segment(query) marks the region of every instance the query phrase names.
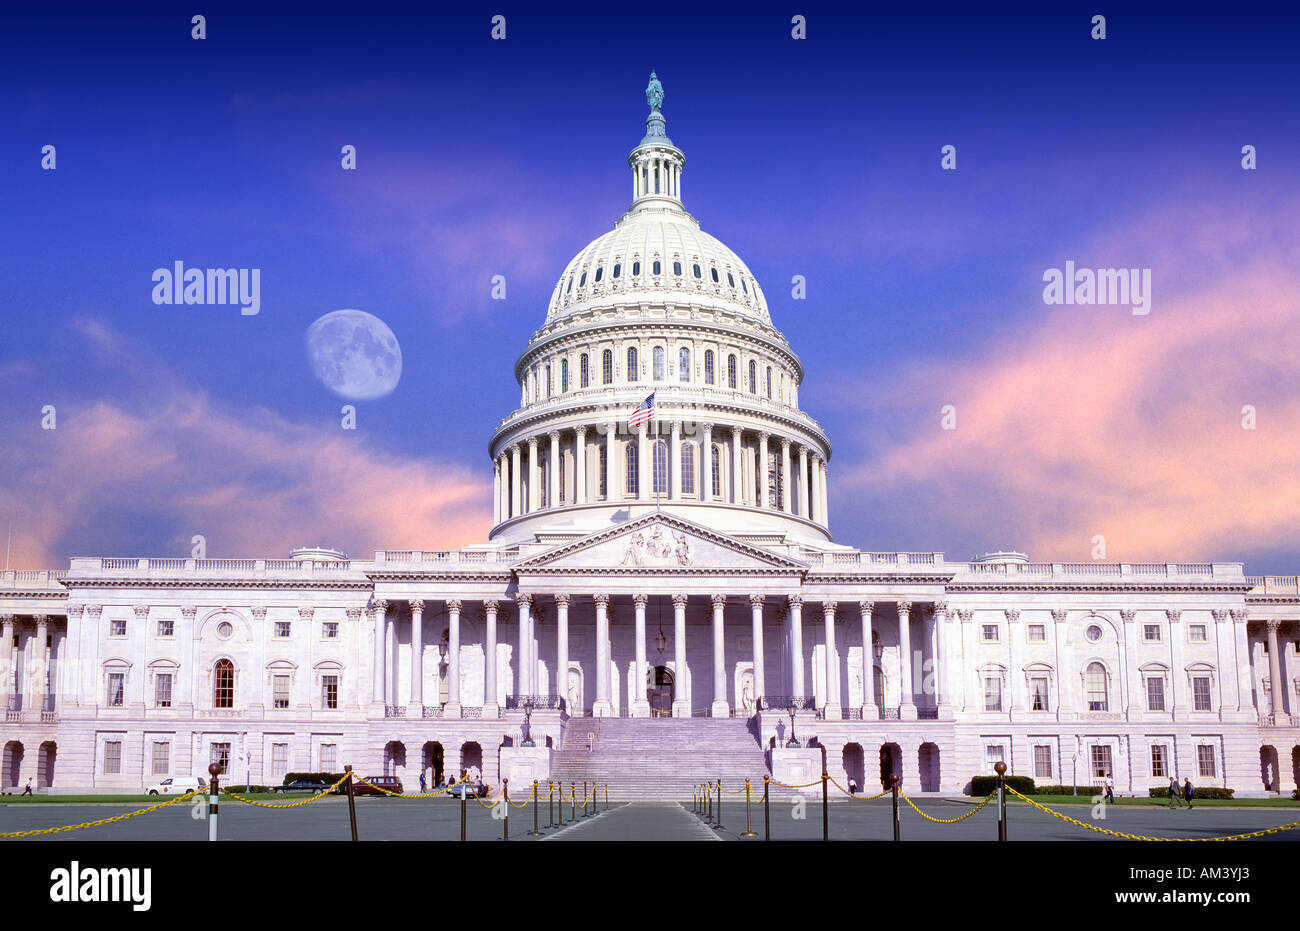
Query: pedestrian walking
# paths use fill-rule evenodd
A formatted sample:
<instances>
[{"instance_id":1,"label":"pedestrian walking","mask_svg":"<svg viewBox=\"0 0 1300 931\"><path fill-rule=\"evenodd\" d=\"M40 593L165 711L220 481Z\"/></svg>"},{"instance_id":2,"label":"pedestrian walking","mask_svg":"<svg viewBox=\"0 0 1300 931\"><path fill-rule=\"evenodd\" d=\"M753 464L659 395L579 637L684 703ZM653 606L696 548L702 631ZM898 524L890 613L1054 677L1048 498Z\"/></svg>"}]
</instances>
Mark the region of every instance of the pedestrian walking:
<instances>
[{"instance_id":1,"label":"pedestrian walking","mask_svg":"<svg viewBox=\"0 0 1300 931\"><path fill-rule=\"evenodd\" d=\"M419 786L421 794L426 792L426 776L422 770L419 775Z\"/></svg>"},{"instance_id":2,"label":"pedestrian walking","mask_svg":"<svg viewBox=\"0 0 1300 931\"><path fill-rule=\"evenodd\" d=\"M1186 803L1189 810L1192 808L1193 788L1189 778L1185 778L1183 792Z\"/></svg>"},{"instance_id":3,"label":"pedestrian walking","mask_svg":"<svg viewBox=\"0 0 1300 931\"><path fill-rule=\"evenodd\" d=\"M1183 805L1179 786L1175 776L1170 776L1169 789L1168 788L1169 798L1169 809L1177 808Z\"/></svg>"},{"instance_id":4,"label":"pedestrian walking","mask_svg":"<svg viewBox=\"0 0 1300 931\"><path fill-rule=\"evenodd\" d=\"M1104 801L1114 802L1113 785L1113 779L1110 772L1107 772L1104 779Z\"/></svg>"},{"instance_id":5,"label":"pedestrian walking","mask_svg":"<svg viewBox=\"0 0 1300 931\"><path fill-rule=\"evenodd\" d=\"M33 795L31 778L28 778L23 792L21 794L24 796L29 796Z\"/></svg>"},{"instance_id":6,"label":"pedestrian walking","mask_svg":"<svg viewBox=\"0 0 1300 931\"><path fill-rule=\"evenodd\" d=\"M856 795L858 788L856 781L853 777L849 777L849 790L851 795Z\"/></svg>"}]
</instances>

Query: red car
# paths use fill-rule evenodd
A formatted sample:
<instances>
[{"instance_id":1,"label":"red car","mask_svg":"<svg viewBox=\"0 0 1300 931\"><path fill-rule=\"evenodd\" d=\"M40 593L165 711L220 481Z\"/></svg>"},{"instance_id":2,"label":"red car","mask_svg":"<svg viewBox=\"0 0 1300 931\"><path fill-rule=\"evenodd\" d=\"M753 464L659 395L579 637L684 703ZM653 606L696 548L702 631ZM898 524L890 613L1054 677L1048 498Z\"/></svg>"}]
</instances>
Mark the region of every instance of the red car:
<instances>
[{"instance_id":1,"label":"red car","mask_svg":"<svg viewBox=\"0 0 1300 931\"><path fill-rule=\"evenodd\" d=\"M366 778L364 782L359 779L354 781L353 791L355 796L368 795L385 795L381 788L390 792L403 793L402 783L396 776L374 776Z\"/></svg>"}]
</instances>

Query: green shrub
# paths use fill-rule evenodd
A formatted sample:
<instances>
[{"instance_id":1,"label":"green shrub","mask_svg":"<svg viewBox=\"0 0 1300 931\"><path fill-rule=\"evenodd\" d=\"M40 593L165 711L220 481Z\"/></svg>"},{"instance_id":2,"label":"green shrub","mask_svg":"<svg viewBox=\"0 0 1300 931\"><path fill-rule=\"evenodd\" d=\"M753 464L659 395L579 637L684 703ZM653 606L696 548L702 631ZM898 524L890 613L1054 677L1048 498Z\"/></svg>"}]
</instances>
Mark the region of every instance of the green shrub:
<instances>
[{"instance_id":1,"label":"green shrub","mask_svg":"<svg viewBox=\"0 0 1300 931\"><path fill-rule=\"evenodd\" d=\"M1235 789L1219 787L1200 787L1193 785L1193 800L1202 799L1233 799ZM1150 787L1149 793L1152 798L1167 798L1169 793L1168 786ZM1179 797L1183 798L1183 791L1180 783L1178 790Z\"/></svg>"},{"instance_id":2,"label":"green shrub","mask_svg":"<svg viewBox=\"0 0 1300 931\"><path fill-rule=\"evenodd\" d=\"M978 797L983 797L994 791L997 786L997 776L983 775L972 776L970 783L970 795ZM1006 780L1006 785L1026 795L1034 794L1036 790L1032 777L1007 775Z\"/></svg>"},{"instance_id":3,"label":"green shrub","mask_svg":"<svg viewBox=\"0 0 1300 931\"><path fill-rule=\"evenodd\" d=\"M1073 785L1049 785L1036 787L1035 793L1039 795L1074 795L1077 788ZM1095 785L1078 785L1077 790L1078 795L1096 796L1104 794L1104 787Z\"/></svg>"}]
</instances>

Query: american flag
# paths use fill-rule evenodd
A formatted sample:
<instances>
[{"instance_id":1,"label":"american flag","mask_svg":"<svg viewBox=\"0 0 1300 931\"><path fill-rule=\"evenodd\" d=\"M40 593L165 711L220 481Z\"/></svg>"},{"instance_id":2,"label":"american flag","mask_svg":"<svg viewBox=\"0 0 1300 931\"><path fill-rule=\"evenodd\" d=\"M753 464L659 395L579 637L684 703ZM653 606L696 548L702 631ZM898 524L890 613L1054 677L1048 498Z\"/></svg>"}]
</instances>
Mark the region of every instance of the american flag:
<instances>
[{"instance_id":1,"label":"american flag","mask_svg":"<svg viewBox=\"0 0 1300 931\"><path fill-rule=\"evenodd\" d=\"M651 393L646 399L637 406L629 416L628 421L628 425L629 429L636 427L643 423L647 422L655 416L654 393Z\"/></svg>"}]
</instances>

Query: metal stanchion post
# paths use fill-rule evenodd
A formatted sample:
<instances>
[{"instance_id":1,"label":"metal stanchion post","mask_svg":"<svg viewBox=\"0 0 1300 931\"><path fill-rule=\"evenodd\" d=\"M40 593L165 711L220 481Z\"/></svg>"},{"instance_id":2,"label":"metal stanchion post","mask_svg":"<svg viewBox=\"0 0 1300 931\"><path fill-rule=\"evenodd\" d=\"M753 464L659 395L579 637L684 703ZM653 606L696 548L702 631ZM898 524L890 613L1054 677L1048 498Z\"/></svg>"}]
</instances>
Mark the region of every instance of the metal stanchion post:
<instances>
[{"instance_id":1,"label":"metal stanchion post","mask_svg":"<svg viewBox=\"0 0 1300 931\"><path fill-rule=\"evenodd\" d=\"M722 786L720 778L716 783L717 787L718 798L717 805L717 820L715 827L720 830L723 828L722 820L721 816L722 812L721 806L722 802Z\"/></svg>"},{"instance_id":2,"label":"metal stanchion post","mask_svg":"<svg viewBox=\"0 0 1300 931\"><path fill-rule=\"evenodd\" d=\"M712 784L710 781L707 785L707 808L706 819L711 823L713 819L713 801Z\"/></svg>"},{"instance_id":3,"label":"metal stanchion post","mask_svg":"<svg viewBox=\"0 0 1300 931\"><path fill-rule=\"evenodd\" d=\"M462 770L461 779L461 819L460 823L461 833L461 841L467 841L467 787L465 784L465 770Z\"/></svg>"},{"instance_id":4,"label":"metal stanchion post","mask_svg":"<svg viewBox=\"0 0 1300 931\"><path fill-rule=\"evenodd\" d=\"M1005 781L1006 763L999 760L994 766L997 777L998 811L998 841L1007 841L1006 804L1006 788Z\"/></svg>"},{"instance_id":5,"label":"metal stanchion post","mask_svg":"<svg viewBox=\"0 0 1300 931\"><path fill-rule=\"evenodd\" d=\"M219 783L221 768L218 764L214 763L209 766L210 779L209 790L209 810L208 814L209 826L209 841L214 843L217 839L217 833L219 798L220 787Z\"/></svg>"},{"instance_id":6,"label":"metal stanchion post","mask_svg":"<svg viewBox=\"0 0 1300 931\"><path fill-rule=\"evenodd\" d=\"M358 841L358 836L353 786L352 765L345 766L349 813L351 833L351 838L353 842Z\"/></svg>"},{"instance_id":7,"label":"metal stanchion post","mask_svg":"<svg viewBox=\"0 0 1300 931\"><path fill-rule=\"evenodd\" d=\"M823 772L821 776L823 795L822 813L823 815L823 840L828 841L829 837L828 802L828 773Z\"/></svg>"},{"instance_id":8,"label":"metal stanchion post","mask_svg":"<svg viewBox=\"0 0 1300 931\"><path fill-rule=\"evenodd\" d=\"M571 783L571 821L576 821L576 783Z\"/></svg>"},{"instance_id":9,"label":"metal stanchion post","mask_svg":"<svg viewBox=\"0 0 1300 931\"><path fill-rule=\"evenodd\" d=\"M539 825L539 800L537 794L538 781L534 779L532 787L534 822L532 831L527 833L531 835L540 835L541 831Z\"/></svg>"},{"instance_id":10,"label":"metal stanchion post","mask_svg":"<svg viewBox=\"0 0 1300 931\"><path fill-rule=\"evenodd\" d=\"M891 778L892 805L893 813L893 837L894 841L901 841L898 801L900 777L894 774Z\"/></svg>"},{"instance_id":11,"label":"metal stanchion post","mask_svg":"<svg viewBox=\"0 0 1300 931\"><path fill-rule=\"evenodd\" d=\"M550 829L557 826L554 818L555 810L554 783L548 780L548 823L547 828Z\"/></svg>"},{"instance_id":12,"label":"metal stanchion post","mask_svg":"<svg viewBox=\"0 0 1300 931\"><path fill-rule=\"evenodd\" d=\"M765 840L770 842L770 817L769 804L770 782L769 776L765 773L764 778L764 793L763 800L764 812Z\"/></svg>"},{"instance_id":13,"label":"metal stanchion post","mask_svg":"<svg viewBox=\"0 0 1300 931\"><path fill-rule=\"evenodd\" d=\"M588 794L587 781L584 780L584 819L590 814L590 808L587 803Z\"/></svg>"},{"instance_id":14,"label":"metal stanchion post","mask_svg":"<svg viewBox=\"0 0 1300 931\"><path fill-rule=\"evenodd\" d=\"M750 781L748 776L745 781L746 809L746 830L739 836L746 837L756 837L757 833L752 831L751 818L751 809L750 800L751 796L750 787Z\"/></svg>"},{"instance_id":15,"label":"metal stanchion post","mask_svg":"<svg viewBox=\"0 0 1300 931\"><path fill-rule=\"evenodd\" d=\"M608 784L604 784L604 799L605 805L604 810L608 812Z\"/></svg>"},{"instance_id":16,"label":"metal stanchion post","mask_svg":"<svg viewBox=\"0 0 1300 931\"><path fill-rule=\"evenodd\" d=\"M508 779L503 779L502 794L502 798L505 804L503 824L503 841L509 841L509 823L510 805L508 793Z\"/></svg>"}]
</instances>

